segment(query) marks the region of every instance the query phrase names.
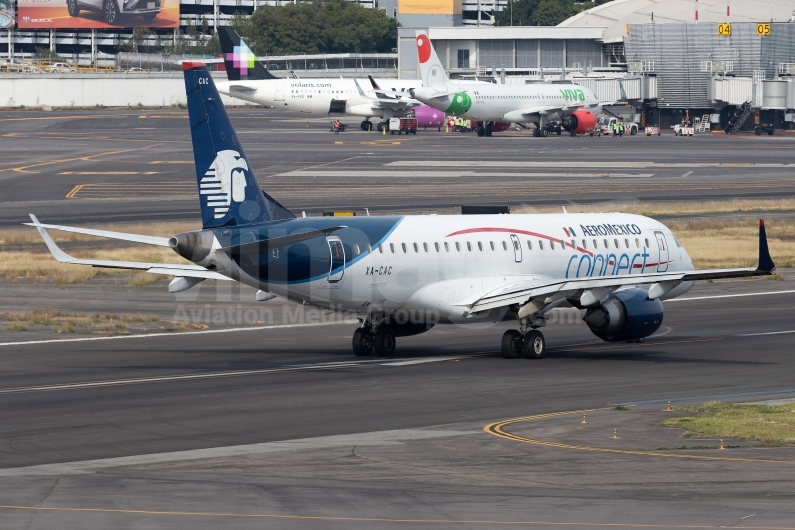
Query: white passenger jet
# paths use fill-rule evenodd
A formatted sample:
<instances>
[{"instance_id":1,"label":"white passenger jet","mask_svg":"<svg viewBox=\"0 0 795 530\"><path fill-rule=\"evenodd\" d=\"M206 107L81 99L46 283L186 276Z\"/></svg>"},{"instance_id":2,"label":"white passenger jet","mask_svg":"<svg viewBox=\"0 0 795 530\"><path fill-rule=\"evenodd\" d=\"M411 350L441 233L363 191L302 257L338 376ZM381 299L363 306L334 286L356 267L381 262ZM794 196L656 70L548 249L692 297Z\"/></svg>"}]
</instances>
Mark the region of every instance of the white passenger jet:
<instances>
[{"instance_id":1,"label":"white passenger jet","mask_svg":"<svg viewBox=\"0 0 795 530\"><path fill-rule=\"evenodd\" d=\"M380 132L388 128L389 118L407 116L413 109L425 106L408 96L408 90L421 85L418 80L405 80L389 79L377 81L381 91L394 97L380 97L377 91L366 78L362 80L325 78L319 79L277 78L267 71L241 38L231 27L218 27L218 34L224 58L228 81L216 83L219 93L265 106L314 114L344 114L364 117L360 128L368 131L374 128L370 118L381 118L376 128ZM428 126L420 122L419 127Z\"/></svg>"},{"instance_id":2,"label":"white passenger jet","mask_svg":"<svg viewBox=\"0 0 795 530\"><path fill-rule=\"evenodd\" d=\"M574 134L579 134L591 131L596 124L595 113L601 112L601 103L591 91L584 87L567 82L550 84L540 83L522 85L453 83L448 77L426 33L422 31L416 31L417 49L423 87L410 89L409 93L414 98L445 113L481 122L478 132L478 136L491 136L491 125L496 122L531 123L535 125L532 135L544 137L548 135L546 125L549 120L560 118L562 128Z\"/></svg>"},{"instance_id":3,"label":"white passenger jet","mask_svg":"<svg viewBox=\"0 0 795 530\"><path fill-rule=\"evenodd\" d=\"M168 289L173 292L188 289L206 279L238 281L260 290L257 300L281 297L298 303L356 316L360 322L352 337L355 355L393 355L397 337L420 334L439 324L511 320L516 327L505 332L500 346L505 357L541 358L545 353L545 339L541 332L552 309L564 304L585 310L584 321L596 336L606 341L640 341L658 331L663 319L662 300L686 293L696 280L770 275L776 268L769 254L763 221L759 228L759 259L757 268L695 270L685 249L665 225L648 217L616 213L509 215L418 215L339 218L327 217L298 218L261 189L207 69L202 63L184 63L184 74L203 229L164 238L44 224L30 217L56 259L66 263L139 270L175 276ZM78 259L65 253L49 238L48 228L171 248L187 260L184 264L141 263Z\"/></svg>"}]
</instances>

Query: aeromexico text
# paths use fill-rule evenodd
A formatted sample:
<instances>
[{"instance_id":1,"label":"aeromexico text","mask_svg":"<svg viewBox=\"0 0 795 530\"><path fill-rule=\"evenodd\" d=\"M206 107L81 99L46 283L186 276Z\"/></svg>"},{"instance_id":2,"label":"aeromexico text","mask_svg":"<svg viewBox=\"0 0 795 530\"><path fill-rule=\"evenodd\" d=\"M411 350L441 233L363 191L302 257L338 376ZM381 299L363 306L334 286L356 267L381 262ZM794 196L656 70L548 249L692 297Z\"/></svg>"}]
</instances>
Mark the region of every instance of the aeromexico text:
<instances>
[{"instance_id":1,"label":"aeromexico text","mask_svg":"<svg viewBox=\"0 0 795 530\"><path fill-rule=\"evenodd\" d=\"M600 225L580 225L582 232L592 237L596 236L617 235L641 235L642 231L636 224L602 224Z\"/></svg>"}]
</instances>

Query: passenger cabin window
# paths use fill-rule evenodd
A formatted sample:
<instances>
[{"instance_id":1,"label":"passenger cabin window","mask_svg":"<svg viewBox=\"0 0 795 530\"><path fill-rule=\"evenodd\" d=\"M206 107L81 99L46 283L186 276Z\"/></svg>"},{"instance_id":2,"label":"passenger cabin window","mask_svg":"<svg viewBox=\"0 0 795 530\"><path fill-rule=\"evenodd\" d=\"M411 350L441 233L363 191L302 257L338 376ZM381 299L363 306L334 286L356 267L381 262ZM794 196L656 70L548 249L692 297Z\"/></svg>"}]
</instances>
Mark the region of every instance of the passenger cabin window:
<instances>
[{"instance_id":1,"label":"passenger cabin window","mask_svg":"<svg viewBox=\"0 0 795 530\"><path fill-rule=\"evenodd\" d=\"M607 239L604 239L604 245L605 249L609 249L609 243Z\"/></svg>"},{"instance_id":2,"label":"passenger cabin window","mask_svg":"<svg viewBox=\"0 0 795 530\"><path fill-rule=\"evenodd\" d=\"M650 247L648 238L646 238L645 241L645 245L646 247Z\"/></svg>"},{"instance_id":3,"label":"passenger cabin window","mask_svg":"<svg viewBox=\"0 0 795 530\"><path fill-rule=\"evenodd\" d=\"M576 240L572 240L571 243L571 245L572 249L576 249Z\"/></svg>"},{"instance_id":4,"label":"passenger cabin window","mask_svg":"<svg viewBox=\"0 0 795 530\"><path fill-rule=\"evenodd\" d=\"M582 240L582 245L583 249L587 249L587 243L585 239Z\"/></svg>"},{"instance_id":5,"label":"passenger cabin window","mask_svg":"<svg viewBox=\"0 0 795 530\"><path fill-rule=\"evenodd\" d=\"M477 242L479 251L483 251L483 247L481 242Z\"/></svg>"},{"instance_id":6,"label":"passenger cabin window","mask_svg":"<svg viewBox=\"0 0 795 530\"><path fill-rule=\"evenodd\" d=\"M467 247L468 251L472 252L472 246L470 242L467 242Z\"/></svg>"},{"instance_id":7,"label":"passenger cabin window","mask_svg":"<svg viewBox=\"0 0 795 530\"><path fill-rule=\"evenodd\" d=\"M490 247L493 252L495 249L495 245L493 241L490 242Z\"/></svg>"},{"instance_id":8,"label":"passenger cabin window","mask_svg":"<svg viewBox=\"0 0 795 530\"><path fill-rule=\"evenodd\" d=\"M619 239L614 239L615 248L617 249L620 248L620 244L618 240Z\"/></svg>"},{"instance_id":9,"label":"passenger cabin window","mask_svg":"<svg viewBox=\"0 0 795 530\"><path fill-rule=\"evenodd\" d=\"M630 244L628 239L625 239L625 247L628 248L630 247Z\"/></svg>"},{"instance_id":10,"label":"passenger cabin window","mask_svg":"<svg viewBox=\"0 0 795 530\"><path fill-rule=\"evenodd\" d=\"M456 250L460 252L461 251L461 247L459 242L456 242L455 244Z\"/></svg>"},{"instance_id":11,"label":"passenger cabin window","mask_svg":"<svg viewBox=\"0 0 795 530\"><path fill-rule=\"evenodd\" d=\"M367 244L366 247L368 254L371 253L372 253L372 248L370 244Z\"/></svg>"},{"instance_id":12,"label":"passenger cabin window","mask_svg":"<svg viewBox=\"0 0 795 530\"><path fill-rule=\"evenodd\" d=\"M440 252L440 246L438 242L436 243L434 243L435 249L438 252Z\"/></svg>"},{"instance_id":13,"label":"passenger cabin window","mask_svg":"<svg viewBox=\"0 0 795 530\"><path fill-rule=\"evenodd\" d=\"M428 244L427 243L423 243L423 247L425 252L427 253L429 250Z\"/></svg>"},{"instance_id":14,"label":"passenger cabin window","mask_svg":"<svg viewBox=\"0 0 795 530\"><path fill-rule=\"evenodd\" d=\"M539 249L542 250L544 249L543 241L540 241L540 239L538 243L539 245Z\"/></svg>"},{"instance_id":15,"label":"passenger cabin window","mask_svg":"<svg viewBox=\"0 0 795 530\"><path fill-rule=\"evenodd\" d=\"M419 248L417 243L414 243L413 246L415 252L419 252Z\"/></svg>"},{"instance_id":16,"label":"passenger cabin window","mask_svg":"<svg viewBox=\"0 0 795 530\"><path fill-rule=\"evenodd\" d=\"M532 244L530 240L528 240L527 243L528 250L532 250Z\"/></svg>"},{"instance_id":17,"label":"passenger cabin window","mask_svg":"<svg viewBox=\"0 0 795 530\"><path fill-rule=\"evenodd\" d=\"M449 252L450 251L450 247L448 243L446 242L444 243L445 251Z\"/></svg>"},{"instance_id":18,"label":"passenger cabin window","mask_svg":"<svg viewBox=\"0 0 795 530\"><path fill-rule=\"evenodd\" d=\"M357 256L360 254L360 249L357 243L353 245L354 255Z\"/></svg>"},{"instance_id":19,"label":"passenger cabin window","mask_svg":"<svg viewBox=\"0 0 795 530\"><path fill-rule=\"evenodd\" d=\"M504 250L507 251L507 244L504 240L502 243L502 245Z\"/></svg>"},{"instance_id":20,"label":"passenger cabin window","mask_svg":"<svg viewBox=\"0 0 795 530\"><path fill-rule=\"evenodd\" d=\"M404 243L401 244L403 252L406 253L407 253L407 245Z\"/></svg>"},{"instance_id":21,"label":"passenger cabin window","mask_svg":"<svg viewBox=\"0 0 795 530\"><path fill-rule=\"evenodd\" d=\"M553 251L555 248L555 246L554 241L550 241L550 247Z\"/></svg>"},{"instance_id":22,"label":"passenger cabin window","mask_svg":"<svg viewBox=\"0 0 795 530\"><path fill-rule=\"evenodd\" d=\"M379 244L378 247L379 253L382 253L383 255L383 245Z\"/></svg>"},{"instance_id":23,"label":"passenger cabin window","mask_svg":"<svg viewBox=\"0 0 795 530\"><path fill-rule=\"evenodd\" d=\"M593 241L594 249L598 249L598 242L595 238Z\"/></svg>"},{"instance_id":24,"label":"passenger cabin window","mask_svg":"<svg viewBox=\"0 0 795 530\"><path fill-rule=\"evenodd\" d=\"M638 238L635 239L636 248L639 248L640 247L640 243Z\"/></svg>"}]
</instances>

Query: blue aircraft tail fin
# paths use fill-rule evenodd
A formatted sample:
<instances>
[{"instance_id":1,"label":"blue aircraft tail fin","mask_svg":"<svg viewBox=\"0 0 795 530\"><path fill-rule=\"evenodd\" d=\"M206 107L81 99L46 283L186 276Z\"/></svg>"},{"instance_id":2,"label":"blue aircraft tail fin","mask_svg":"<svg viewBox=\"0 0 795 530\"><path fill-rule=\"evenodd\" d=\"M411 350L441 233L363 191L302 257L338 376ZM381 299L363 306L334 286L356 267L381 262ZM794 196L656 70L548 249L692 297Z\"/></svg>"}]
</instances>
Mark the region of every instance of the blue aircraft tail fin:
<instances>
[{"instance_id":1,"label":"blue aircraft tail fin","mask_svg":"<svg viewBox=\"0 0 795 530\"><path fill-rule=\"evenodd\" d=\"M183 66L196 171L202 215L203 228L211 228L249 224L296 217L261 189L249 163L208 70L203 63L185 62Z\"/></svg>"}]
</instances>

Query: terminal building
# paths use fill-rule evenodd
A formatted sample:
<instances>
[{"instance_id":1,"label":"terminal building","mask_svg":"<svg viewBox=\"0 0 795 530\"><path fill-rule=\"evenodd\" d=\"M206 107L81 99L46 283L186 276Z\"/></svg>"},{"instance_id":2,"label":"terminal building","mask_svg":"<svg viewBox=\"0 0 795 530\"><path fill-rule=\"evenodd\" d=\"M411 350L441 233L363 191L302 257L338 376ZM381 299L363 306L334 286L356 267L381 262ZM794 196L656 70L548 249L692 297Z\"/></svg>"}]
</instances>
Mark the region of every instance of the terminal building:
<instances>
[{"instance_id":1,"label":"terminal building","mask_svg":"<svg viewBox=\"0 0 795 530\"><path fill-rule=\"evenodd\" d=\"M418 25L400 28L398 47L399 78L412 78L418 75L414 36L417 29L427 30L440 58L454 77L491 75L510 83L566 78L589 87L604 101L617 100L623 86L627 101L642 122L668 128L688 116L714 128L724 128L741 105L746 104L745 128L768 124L780 128L792 128L795 103L795 3L777 0L702 0L696 3L691 0L616 0L585 11L553 27L442 27Z\"/></svg>"}]
</instances>

